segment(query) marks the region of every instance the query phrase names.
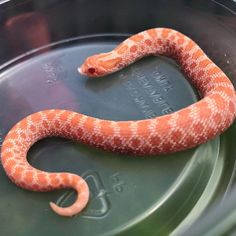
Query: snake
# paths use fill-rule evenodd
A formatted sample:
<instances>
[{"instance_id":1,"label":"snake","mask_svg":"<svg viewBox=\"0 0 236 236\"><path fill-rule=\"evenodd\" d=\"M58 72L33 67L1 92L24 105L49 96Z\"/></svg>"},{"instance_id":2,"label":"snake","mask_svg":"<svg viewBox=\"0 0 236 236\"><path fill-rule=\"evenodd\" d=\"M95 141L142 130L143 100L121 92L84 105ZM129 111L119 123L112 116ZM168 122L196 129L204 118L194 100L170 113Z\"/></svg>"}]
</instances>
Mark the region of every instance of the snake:
<instances>
[{"instance_id":1,"label":"snake","mask_svg":"<svg viewBox=\"0 0 236 236\"><path fill-rule=\"evenodd\" d=\"M128 37L111 51L89 56L82 65L78 67L78 72L84 76L94 78L104 76L115 72L146 56L164 56L174 59L191 84L196 88L200 96L198 101L177 111L150 119L121 121L116 121L101 119L72 111L55 109L45 110L28 115L13 126L7 134L1 147L1 162L6 174L13 183L22 188L33 191L50 191L58 189L74 189L77 195L76 199L70 206L62 207L50 201L50 206L55 213L61 216L72 216L78 214L86 207L90 197L89 188L85 180L77 174L64 172L47 172L34 168L27 160L27 154L32 145L45 137L61 137L76 141L97 148L112 152L117 152L125 155L144 156L167 154L185 150L198 146L219 135L232 125L236 115L236 98L234 86L226 75L203 51L194 41L185 35L173 29L165 28L152 28Z\"/></svg>"}]
</instances>

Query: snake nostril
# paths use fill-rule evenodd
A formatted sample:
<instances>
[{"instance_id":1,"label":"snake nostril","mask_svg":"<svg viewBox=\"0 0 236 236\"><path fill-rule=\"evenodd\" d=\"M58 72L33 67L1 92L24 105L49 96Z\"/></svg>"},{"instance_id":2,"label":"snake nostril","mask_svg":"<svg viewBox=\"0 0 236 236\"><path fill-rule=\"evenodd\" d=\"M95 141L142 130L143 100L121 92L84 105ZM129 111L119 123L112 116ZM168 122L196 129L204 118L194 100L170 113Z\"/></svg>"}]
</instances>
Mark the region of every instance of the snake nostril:
<instances>
[{"instance_id":1,"label":"snake nostril","mask_svg":"<svg viewBox=\"0 0 236 236\"><path fill-rule=\"evenodd\" d=\"M94 70L96 69L92 67L88 69L88 71L90 74L94 74L96 70Z\"/></svg>"}]
</instances>

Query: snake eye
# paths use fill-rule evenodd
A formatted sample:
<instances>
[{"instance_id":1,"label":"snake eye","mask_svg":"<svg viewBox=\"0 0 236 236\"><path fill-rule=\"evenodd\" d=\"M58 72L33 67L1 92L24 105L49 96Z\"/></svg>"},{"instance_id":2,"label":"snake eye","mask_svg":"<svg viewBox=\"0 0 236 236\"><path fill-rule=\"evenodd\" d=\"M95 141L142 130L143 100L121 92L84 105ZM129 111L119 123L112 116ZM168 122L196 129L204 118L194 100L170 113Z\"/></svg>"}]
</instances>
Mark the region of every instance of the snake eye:
<instances>
[{"instance_id":1,"label":"snake eye","mask_svg":"<svg viewBox=\"0 0 236 236\"><path fill-rule=\"evenodd\" d=\"M96 72L95 68L91 67L88 69L88 73L90 74L94 74Z\"/></svg>"}]
</instances>

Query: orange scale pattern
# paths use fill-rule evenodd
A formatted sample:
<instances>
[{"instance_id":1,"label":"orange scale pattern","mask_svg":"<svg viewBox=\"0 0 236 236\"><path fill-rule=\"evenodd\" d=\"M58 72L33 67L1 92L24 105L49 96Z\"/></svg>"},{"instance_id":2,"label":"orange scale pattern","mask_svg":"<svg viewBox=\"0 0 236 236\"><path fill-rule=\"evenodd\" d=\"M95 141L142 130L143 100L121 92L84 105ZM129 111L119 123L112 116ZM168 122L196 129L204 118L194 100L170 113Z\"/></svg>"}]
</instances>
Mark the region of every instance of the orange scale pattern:
<instances>
[{"instance_id":1,"label":"orange scale pattern","mask_svg":"<svg viewBox=\"0 0 236 236\"><path fill-rule=\"evenodd\" d=\"M72 205L64 208L50 202L51 208L58 214L64 216L71 216L77 214L85 208L89 199L89 192L88 185L80 176L70 173L50 173L38 170L31 166L27 161L27 152L34 143L41 139L51 136L58 136L71 139L99 148L109 151L143 156L164 154L183 150L197 146L218 135L228 128L234 121L236 113L236 99L234 87L225 74L214 64L194 41L177 31L165 28L157 28L144 31L128 38L111 52L95 55L87 58L78 71L92 77L96 77L112 73L128 65L145 56L152 55L163 55L172 57L177 61L189 80L198 89L203 98L198 102L171 114L146 120L132 121L122 121L118 122L106 120L102 120L75 112L63 110L45 110L30 115L17 123L8 133L3 143L1 153L1 161L6 174L14 183L23 188L34 191L49 191L64 188L74 188L78 193L78 197Z\"/></svg>"}]
</instances>

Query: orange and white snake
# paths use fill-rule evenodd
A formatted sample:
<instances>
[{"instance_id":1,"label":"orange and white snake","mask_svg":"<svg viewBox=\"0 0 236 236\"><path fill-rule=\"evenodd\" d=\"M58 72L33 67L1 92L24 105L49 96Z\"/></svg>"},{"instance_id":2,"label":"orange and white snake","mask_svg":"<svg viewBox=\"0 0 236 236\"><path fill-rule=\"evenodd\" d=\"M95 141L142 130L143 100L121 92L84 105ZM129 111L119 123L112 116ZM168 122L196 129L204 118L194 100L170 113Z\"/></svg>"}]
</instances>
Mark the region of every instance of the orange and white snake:
<instances>
[{"instance_id":1,"label":"orange and white snake","mask_svg":"<svg viewBox=\"0 0 236 236\"><path fill-rule=\"evenodd\" d=\"M25 189L36 191L48 191L56 189L69 188L75 189L78 194L76 201L70 207L59 207L54 203L50 203L51 208L58 214L64 216L71 216L80 212L86 205L89 199L89 190L85 181L77 175L70 173L50 173L36 169L29 164L26 157L28 151L33 144L39 140L51 136L58 136L74 140L99 148L124 154L151 155L170 153L191 148L201 144L221 133L233 123L236 113L236 99L235 90L227 76L206 55L195 42L186 36L174 30L165 28L156 28L147 30L132 36L123 42L111 52L95 55L87 58L83 65L78 69L80 73L90 77L99 77L117 71L143 57L150 55L163 55L175 59L191 82L198 90L202 97L199 101L185 108L173 113L151 119L131 121L119 121L103 120L66 110L44 110L28 116L16 124L7 135L2 146L1 159L4 170L10 179L19 186Z\"/></svg>"}]
</instances>

